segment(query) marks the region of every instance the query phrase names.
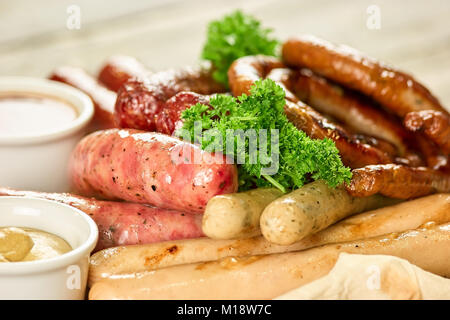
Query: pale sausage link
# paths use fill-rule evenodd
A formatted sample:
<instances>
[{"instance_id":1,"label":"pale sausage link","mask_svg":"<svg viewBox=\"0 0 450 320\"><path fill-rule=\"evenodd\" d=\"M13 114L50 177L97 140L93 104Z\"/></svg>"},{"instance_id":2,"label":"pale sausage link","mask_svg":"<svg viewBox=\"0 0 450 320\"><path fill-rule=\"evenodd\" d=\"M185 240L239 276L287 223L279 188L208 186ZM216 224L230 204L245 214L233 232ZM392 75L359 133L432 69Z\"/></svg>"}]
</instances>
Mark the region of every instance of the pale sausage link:
<instances>
[{"instance_id":1,"label":"pale sausage link","mask_svg":"<svg viewBox=\"0 0 450 320\"><path fill-rule=\"evenodd\" d=\"M389 234L373 238L327 245L312 249L289 253L238 258L232 257L213 262L190 264L161 269L146 273L136 274L110 279L105 279L95 284L89 292L89 299L174 299L272 299L280 295L326 275L332 269L341 253L376 255L377 254L396 256L407 260L411 263L428 271L446 277L450 276L450 224L424 229L411 230L398 234Z\"/></svg>"}]
</instances>

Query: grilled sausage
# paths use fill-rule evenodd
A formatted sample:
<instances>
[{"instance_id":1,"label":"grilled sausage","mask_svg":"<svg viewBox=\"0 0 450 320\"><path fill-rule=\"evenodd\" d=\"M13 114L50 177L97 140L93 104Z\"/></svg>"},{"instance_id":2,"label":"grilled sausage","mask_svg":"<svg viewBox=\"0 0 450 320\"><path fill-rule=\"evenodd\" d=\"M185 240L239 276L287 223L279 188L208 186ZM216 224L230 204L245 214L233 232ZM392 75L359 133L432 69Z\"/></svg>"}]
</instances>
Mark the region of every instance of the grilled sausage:
<instances>
[{"instance_id":1,"label":"grilled sausage","mask_svg":"<svg viewBox=\"0 0 450 320\"><path fill-rule=\"evenodd\" d=\"M321 39L311 36L305 36L287 40L283 45L282 50L283 62L292 67L305 67L310 69L314 72L347 87L361 92L373 99L402 118L409 112L427 110L445 111L436 98L421 84L409 75L388 66L371 58L365 56L356 50L346 46L338 46Z\"/></svg>"},{"instance_id":2,"label":"grilled sausage","mask_svg":"<svg viewBox=\"0 0 450 320\"><path fill-rule=\"evenodd\" d=\"M344 164L352 168L359 168L370 164L389 163L393 162L392 157L384 151L364 143L357 139L353 138L341 127L332 123L314 110L301 102L293 103L288 100L285 110L288 119L299 129L303 131L310 137L314 139L321 139L328 138L334 141Z\"/></svg>"},{"instance_id":3,"label":"grilled sausage","mask_svg":"<svg viewBox=\"0 0 450 320\"><path fill-rule=\"evenodd\" d=\"M405 127L414 132L418 131L422 132L430 139L440 147L442 151L446 154L450 154L450 117L446 114L442 112L438 111L428 110L413 112L408 113L405 117L404 122Z\"/></svg>"},{"instance_id":4,"label":"grilled sausage","mask_svg":"<svg viewBox=\"0 0 450 320\"><path fill-rule=\"evenodd\" d=\"M278 79L271 79L284 88L286 94L287 104L285 110L288 118L298 129L302 130L309 136L314 139L330 138L335 142L342 158L344 164L353 168L361 167L368 164L387 163L392 162L391 157L384 152L369 145L360 143L357 139L352 139L344 129L332 123L310 107L299 101L291 91ZM263 56L249 56L235 60L228 71L228 76L233 95L237 96L244 93L249 95L249 90L252 84L257 80L265 77L273 68L279 68L283 66L276 58Z\"/></svg>"},{"instance_id":5,"label":"grilled sausage","mask_svg":"<svg viewBox=\"0 0 450 320\"><path fill-rule=\"evenodd\" d=\"M84 71L83 69L69 66L64 66L56 69L49 77L49 79L65 83L74 87L86 93L92 100L94 105L95 111L92 131L99 129L115 128L113 112L116 99L116 94L103 86L94 78Z\"/></svg>"},{"instance_id":6,"label":"grilled sausage","mask_svg":"<svg viewBox=\"0 0 450 320\"><path fill-rule=\"evenodd\" d=\"M162 133L169 135L172 135L176 129L178 129L182 127L181 113L186 109L198 103L209 105L210 98L211 96L207 95L203 95L192 92L181 92L166 101L164 106L156 119L156 123L155 124L157 132Z\"/></svg>"},{"instance_id":7,"label":"grilled sausage","mask_svg":"<svg viewBox=\"0 0 450 320\"><path fill-rule=\"evenodd\" d=\"M334 139L343 159L344 163L354 168L363 166L369 163L375 164L375 159L379 159L380 163L396 162L413 166L420 166L424 164L422 159L412 146L412 142L416 138L402 127L400 123L387 113L377 109L363 98L336 85L323 78L313 74L309 69L293 70L285 68L272 69L266 77L284 85L289 91L288 97L292 96L289 90L293 90L300 100L311 104L314 108L331 116L345 125L345 129L340 126L335 125L335 131L322 132L317 138L322 138L329 134L334 134ZM299 119L297 114L303 112L305 118L310 114L313 119L319 120L321 116L309 108L305 107L297 102L298 106L293 105L287 112L295 122L306 128L309 121ZM359 157L353 156L353 149L359 149ZM322 130L316 129L312 131L318 134ZM291 102L298 99L290 97ZM349 130L358 134L349 134ZM430 158L433 162L435 158Z\"/></svg>"},{"instance_id":8,"label":"grilled sausage","mask_svg":"<svg viewBox=\"0 0 450 320\"><path fill-rule=\"evenodd\" d=\"M344 124L352 130L356 132L382 139L395 145L401 156L405 155L408 148L413 137L394 117L379 109L366 99L357 94L339 86L324 78L314 74L308 69L303 69L296 71L289 69L274 69L271 73L279 72L286 74L286 76L292 78L292 90L300 100L310 105L317 111L330 115Z\"/></svg>"},{"instance_id":9,"label":"grilled sausage","mask_svg":"<svg viewBox=\"0 0 450 320\"><path fill-rule=\"evenodd\" d=\"M179 70L172 70L154 73L144 79L132 79L125 83L118 91L118 96L115 107L115 121L119 127L145 130L152 131L156 131L156 123L160 113L164 109L166 101L178 93L184 91L190 91L202 94L211 94L219 92L223 92L224 88L213 80L209 69L191 68L186 68Z\"/></svg>"},{"instance_id":10,"label":"grilled sausage","mask_svg":"<svg viewBox=\"0 0 450 320\"><path fill-rule=\"evenodd\" d=\"M106 279L94 284L89 293L89 299L168 299L172 300L183 299L272 299L282 294L321 277L327 274L332 268L337 260L340 253L375 254L393 255L407 260L425 270L446 277L450 276L450 223L438 226L408 231L400 234L395 233L373 238L337 244L331 244L316 248L298 252L259 256L253 256L240 258L234 257L226 258L218 261L178 266L152 271L147 273L119 276L112 279Z\"/></svg>"},{"instance_id":11,"label":"grilled sausage","mask_svg":"<svg viewBox=\"0 0 450 320\"><path fill-rule=\"evenodd\" d=\"M18 191L6 188L0 188L0 196L20 196L37 198L50 200L66 204L81 210L90 216L97 224L99 231L99 238L95 251L116 246L145 244L173 240L203 237L203 233L201 229L201 216L197 214L187 213L182 212L156 208L140 204L97 200L93 198L88 198L72 194L62 193L49 193L26 191Z\"/></svg>"},{"instance_id":12,"label":"grilled sausage","mask_svg":"<svg viewBox=\"0 0 450 320\"><path fill-rule=\"evenodd\" d=\"M156 133L152 133L135 130L126 130L112 129L94 133L84 138L76 147L70 161L70 173L73 186L78 193L87 196L97 195L109 199L121 199L133 202L150 204L158 207L189 212L203 213L205 207L209 199L216 195L236 192L238 183L236 166L226 163L225 157L220 154L213 154L203 151L199 147L172 137Z\"/></svg>"},{"instance_id":13,"label":"grilled sausage","mask_svg":"<svg viewBox=\"0 0 450 320\"><path fill-rule=\"evenodd\" d=\"M408 113L429 110L438 111L448 116L448 114L435 97L421 84L409 75L388 66L364 55L354 49L344 46L338 46L312 36L305 36L286 41L283 45L282 53L284 62L290 66L309 68L314 72L352 89L362 92L377 102L383 107L397 115L403 120ZM445 167L447 160L443 166L442 161L433 156L426 156L430 153L437 154L426 145L422 144L421 152L427 159L427 164L434 168ZM445 141L449 137L441 136Z\"/></svg>"},{"instance_id":14,"label":"grilled sausage","mask_svg":"<svg viewBox=\"0 0 450 320\"><path fill-rule=\"evenodd\" d=\"M317 233L289 246L282 246L271 243L261 237L237 240L213 240L208 238L174 241L153 244L112 248L98 252L92 256L89 275L89 282L90 286L104 278L112 277L122 274L128 274L158 269L176 265L212 261L234 256L237 257L298 251L327 244L353 241L395 232L399 233L425 225L440 224L450 221L450 194L438 194L409 201L360 214L345 219Z\"/></svg>"},{"instance_id":15,"label":"grilled sausage","mask_svg":"<svg viewBox=\"0 0 450 320\"><path fill-rule=\"evenodd\" d=\"M243 94L250 94L250 89L254 82L261 79L264 79L266 76L272 69L284 67L283 63L278 59L274 57L261 55L254 56L249 56L237 59L233 62L228 71L229 86L230 86L232 94L237 97Z\"/></svg>"},{"instance_id":16,"label":"grilled sausage","mask_svg":"<svg viewBox=\"0 0 450 320\"><path fill-rule=\"evenodd\" d=\"M450 175L425 167L418 167L414 168L402 165L390 164L384 165L373 165L358 169L352 170L352 179L350 183L346 188L350 195L357 197L366 197L378 193L393 198L406 199L415 198L437 192L450 192Z\"/></svg>"},{"instance_id":17,"label":"grilled sausage","mask_svg":"<svg viewBox=\"0 0 450 320\"><path fill-rule=\"evenodd\" d=\"M98 75L98 80L108 88L113 91L117 92L121 86L129 80L133 78L137 78L141 79L145 78L149 76L151 72L141 63L136 59L132 57L128 56L122 56L119 55L110 57L100 71Z\"/></svg>"}]
</instances>

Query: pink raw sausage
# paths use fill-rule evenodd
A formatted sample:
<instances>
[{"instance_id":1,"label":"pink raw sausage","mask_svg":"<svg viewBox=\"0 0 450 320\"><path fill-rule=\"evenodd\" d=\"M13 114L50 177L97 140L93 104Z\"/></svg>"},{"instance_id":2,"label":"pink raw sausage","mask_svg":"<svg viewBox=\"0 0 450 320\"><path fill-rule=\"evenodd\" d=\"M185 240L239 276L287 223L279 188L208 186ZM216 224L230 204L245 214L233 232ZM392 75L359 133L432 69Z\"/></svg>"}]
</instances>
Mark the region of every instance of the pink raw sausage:
<instances>
[{"instance_id":1,"label":"pink raw sausage","mask_svg":"<svg viewBox=\"0 0 450 320\"><path fill-rule=\"evenodd\" d=\"M90 216L97 223L99 230L99 239L95 250L100 250L106 248L125 245L144 244L174 240L196 238L204 236L201 227L202 216L201 215L151 207L141 204L98 200L65 193L49 193L26 191L18 191L0 187L0 196L24 196L45 199L55 201L66 204L81 210Z\"/></svg>"},{"instance_id":2,"label":"pink raw sausage","mask_svg":"<svg viewBox=\"0 0 450 320\"><path fill-rule=\"evenodd\" d=\"M72 155L69 167L72 184L77 193L87 196L98 196L108 199L120 199L133 202L150 204L160 208L164 208L189 212L202 213L209 199L216 195L236 192L238 185L237 169L235 165L226 163L227 159L221 154L214 154L203 151L197 146L163 134L129 129L113 129L104 131L98 131L84 138L77 146Z\"/></svg>"}]
</instances>

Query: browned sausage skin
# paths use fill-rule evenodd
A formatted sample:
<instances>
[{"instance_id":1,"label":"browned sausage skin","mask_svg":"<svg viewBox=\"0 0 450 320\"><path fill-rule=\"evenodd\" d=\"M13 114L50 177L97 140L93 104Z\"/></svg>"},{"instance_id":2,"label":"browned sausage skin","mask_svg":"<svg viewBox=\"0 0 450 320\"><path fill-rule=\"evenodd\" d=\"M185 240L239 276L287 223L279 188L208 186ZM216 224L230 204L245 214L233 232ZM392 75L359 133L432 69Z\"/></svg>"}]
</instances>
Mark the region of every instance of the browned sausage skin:
<instances>
[{"instance_id":1,"label":"browned sausage skin","mask_svg":"<svg viewBox=\"0 0 450 320\"><path fill-rule=\"evenodd\" d=\"M394 160L388 154L367 144L361 143L359 140L351 138L344 129L332 123L321 115L306 105L301 102L294 103L288 100L285 111L288 118L297 128L303 131L309 136L314 139L319 139L328 138L333 140L342 158L343 163L351 168L360 168L370 164L390 163Z\"/></svg>"},{"instance_id":2,"label":"browned sausage skin","mask_svg":"<svg viewBox=\"0 0 450 320\"><path fill-rule=\"evenodd\" d=\"M383 165L373 165L358 169L352 171L352 180L350 184L346 186L347 190L352 196L363 197L379 193L386 196L394 198L405 199L415 198L437 192L450 192L450 176L432 169L423 167L418 167L414 168L402 165L389 164Z\"/></svg>"},{"instance_id":3,"label":"browned sausage skin","mask_svg":"<svg viewBox=\"0 0 450 320\"><path fill-rule=\"evenodd\" d=\"M304 36L285 41L282 49L283 61L290 66L310 68L312 71L347 87L361 92L370 97L375 101L398 116L403 120L408 113L429 110L438 111L448 115L446 111L428 89L409 75L388 66L372 58L366 56L354 49L343 45L338 46L324 40L311 36ZM437 154L439 150L429 150L435 148L419 143L421 152L427 159L427 164L437 168L442 166L435 156L427 157L429 153Z\"/></svg>"},{"instance_id":4,"label":"browned sausage skin","mask_svg":"<svg viewBox=\"0 0 450 320\"><path fill-rule=\"evenodd\" d=\"M289 91L295 82L290 75L293 71L285 70L280 72L276 67L280 65L274 58L267 58L266 62L262 56L246 57L236 60L232 65L228 73L232 90L234 95L248 93L249 88L254 81L265 76L272 79L282 86L286 92L287 104L285 110L289 120L311 137L319 139L329 137L335 142L345 164L353 168L361 168L354 171L354 177L348 189L350 193L356 196L365 196L380 192L386 196L398 198L410 198L428 194L437 191L449 191L449 176L427 168L410 168L403 165L388 164L394 161L385 153L378 149L362 143L349 136L345 130L334 124L310 107L300 102L296 96ZM437 156L432 147L428 145L423 148L429 151L428 157Z\"/></svg>"},{"instance_id":5,"label":"browned sausage skin","mask_svg":"<svg viewBox=\"0 0 450 320\"><path fill-rule=\"evenodd\" d=\"M143 64L133 57L119 55L121 56L113 56L108 59L100 71L98 77L99 81L111 90L117 92L122 85L126 82L132 78L144 78L149 76L150 72Z\"/></svg>"},{"instance_id":6,"label":"browned sausage skin","mask_svg":"<svg viewBox=\"0 0 450 320\"><path fill-rule=\"evenodd\" d=\"M197 68L185 68L178 70L172 70L155 73L144 79L132 79L127 82L119 89L115 109L115 121L119 127L155 131L157 119L163 109L164 109L166 101L178 93L184 91L191 91L197 93L206 95L224 91L224 88L213 80L209 69Z\"/></svg>"},{"instance_id":7,"label":"browned sausage skin","mask_svg":"<svg viewBox=\"0 0 450 320\"><path fill-rule=\"evenodd\" d=\"M416 111L431 110L447 113L437 99L421 84L409 75L387 66L372 58L365 56L356 50L346 46L338 46L313 36L304 36L291 39L285 42L282 49L283 62L290 66L309 68L314 72L349 88L362 92L384 107L403 119L407 113ZM425 157L428 165L433 164L433 168L441 166L434 156L428 157L429 152L436 154L438 150L430 150L430 146L424 146L419 150Z\"/></svg>"},{"instance_id":8,"label":"browned sausage skin","mask_svg":"<svg viewBox=\"0 0 450 320\"><path fill-rule=\"evenodd\" d=\"M356 132L388 141L396 146L398 151L399 155L403 156L407 152L408 146L413 138L411 134L403 127L399 121L382 110L377 109L373 104L363 97L340 86L320 76L313 74L311 70L307 69L301 69L297 71L291 71L293 78L292 90L298 96L300 100L310 105L318 111L332 116L351 129Z\"/></svg>"},{"instance_id":9,"label":"browned sausage skin","mask_svg":"<svg viewBox=\"0 0 450 320\"><path fill-rule=\"evenodd\" d=\"M273 57L261 56L249 56L235 60L228 71L228 76L230 81L230 85L233 95L249 94L250 86L257 80L268 76L278 84L283 87L286 93L287 104L285 110L289 120L299 129L304 131L310 137L316 139L329 138L336 142L336 146L339 150L344 164L352 168L356 168L364 166L368 164L387 163L392 162L391 157L386 153L378 149L351 138L349 134L342 128L334 124L310 107L300 101L286 86L283 74L279 79L277 74L271 73L271 70L284 66L280 61Z\"/></svg>"},{"instance_id":10,"label":"browned sausage skin","mask_svg":"<svg viewBox=\"0 0 450 320\"><path fill-rule=\"evenodd\" d=\"M450 172L448 156L442 153L438 146L436 146L434 142L430 141L424 134L419 132L415 134L416 139L415 141L420 151L423 155L426 161L426 165L434 170L438 170L446 172Z\"/></svg>"},{"instance_id":11,"label":"browned sausage skin","mask_svg":"<svg viewBox=\"0 0 450 320\"><path fill-rule=\"evenodd\" d=\"M377 113L380 111L372 109L368 102L360 101L363 99L353 95L336 85L330 83L325 79L313 74L309 69L296 70L285 68L279 68L271 70L267 77L284 85L285 90L288 89L288 99L292 101L297 101L298 99L291 97L291 92L295 93L295 96L315 109L321 112L322 115L330 117L339 121L339 125L343 128L352 139L361 143L370 145L386 153L393 158L400 154L405 155L406 146L403 142L407 139L398 135L402 133L410 134L392 119L385 120L384 115ZM417 164L420 159L416 156L413 164ZM406 159L409 164L411 159Z\"/></svg>"},{"instance_id":12,"label":"browned sausage skin","mask_svg":"<svg viewBox=\"0 0 450 320\"><path fill-rule=\"evenodd\" d=\"M309 68L314 72L343 85L361 92L370 97L402 118L409 112L427 110L445 111L436 98L421 84L409 75L394 69L364 55L352 48L343 45L338 46L324 40L311 36L303 36L286 41L283 45L282 50L283 61L289 66Z\"/></svg>"},{"instance_id":13,"label":"browned sausage skin","mask_svg":"<svg viewBox=\"0 0 450 320\"><path fill-rule=\"evenodd\" d=\"M106 129L115 127L113 114L116 97L115 92L109 90L99 83L97 80L80 68L68 66L64 66L56 69L49 77L49 79L65 83L74 87L84 92L90 97L94 104L95 111L93 123L93 129Z\"/></svg>"},{"instance_id":14,"label":"browned sausage skin","mask_svg":"<svg viewBox=\"0 0 450 320\"><path fill-rule=\"evenodd\" d=\"M250 89L254 82L260 79L264 79L271 70L277 68L284 68L284 64L279 59L269 56L257 55L255 56L248 56L235 60L228 70L228 78L232 94L237 97L243 94L250 94Z\"/></svg>"},{"instance_id":15,"label":"browned sausage skin","mask_svg":"<svg viewBox=\"0 0 450 320\"><path fill-rule=\"evenodd\" d=\"M450 117L446 114L442 112L438 111L428 110L423 110L425 111L411 112L407 114L404 120L404 125L410 130L415 132L417 131L422 132L435 143L436 143L446 155L450 154Z\"/></svg>"},{"instance_id":16,"label":"browned sausage skin","mask_svg":"<svg viewBox=\"0 0 450 320\"><path fill-rule=\"evenodd\" d=\"M181 128L182 124L181 115L182 111L198 103L205 105L209 105L211 95L203 95L192 92L180 92L171 98L167 100L162 109L158 115L155 125L156 127L156 132L163 133L168 135L172 135L176 129Z\"/></svg>"}]
</instances>

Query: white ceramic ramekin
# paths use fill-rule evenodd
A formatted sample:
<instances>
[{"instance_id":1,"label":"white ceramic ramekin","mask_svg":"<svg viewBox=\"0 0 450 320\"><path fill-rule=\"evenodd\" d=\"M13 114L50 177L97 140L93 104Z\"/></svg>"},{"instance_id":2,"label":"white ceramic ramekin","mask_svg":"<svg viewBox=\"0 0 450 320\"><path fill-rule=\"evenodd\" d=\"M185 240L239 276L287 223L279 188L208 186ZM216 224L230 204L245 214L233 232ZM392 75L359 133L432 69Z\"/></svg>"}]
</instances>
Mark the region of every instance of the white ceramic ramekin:
<instances>
[{"instance_id":1,"label":"white ceramic ramekin","mask_svg":"<svg viewBox=\"0 0 450 320\"><path fill-rule=\"evenodd\" d=\"M98 229L95 223L88 215L77 209L64 204L46 200L22 197L0 197L0 228L9 226L34 228L54 234L62 238L68 242L73 250L60 256L50 259L24 262L0 263L0 300L11 299L84 299L89 265L89 257L96 244L98 237Z\"/></svg>"},{"instance_id":2,"label":"white ceramic ramekin","mask_svg":"<svg viewBox=\"0 0 450 320\"><path fill-rule=\"evenodd\" d=\"M35 93L54 97L66 101L77 109L78 117L67 125L56 130L44 132L39 134L14 136L0 136L0 185L6 187L53 192L63 192L69 190L67 167L70 154L76 144L86 132L87 127L93 116L94 110L92 102L88 96L73 87L51 80L36 78L12 77L0 77L0 93L14 92Z\"/></svg>"}]
</instances>

